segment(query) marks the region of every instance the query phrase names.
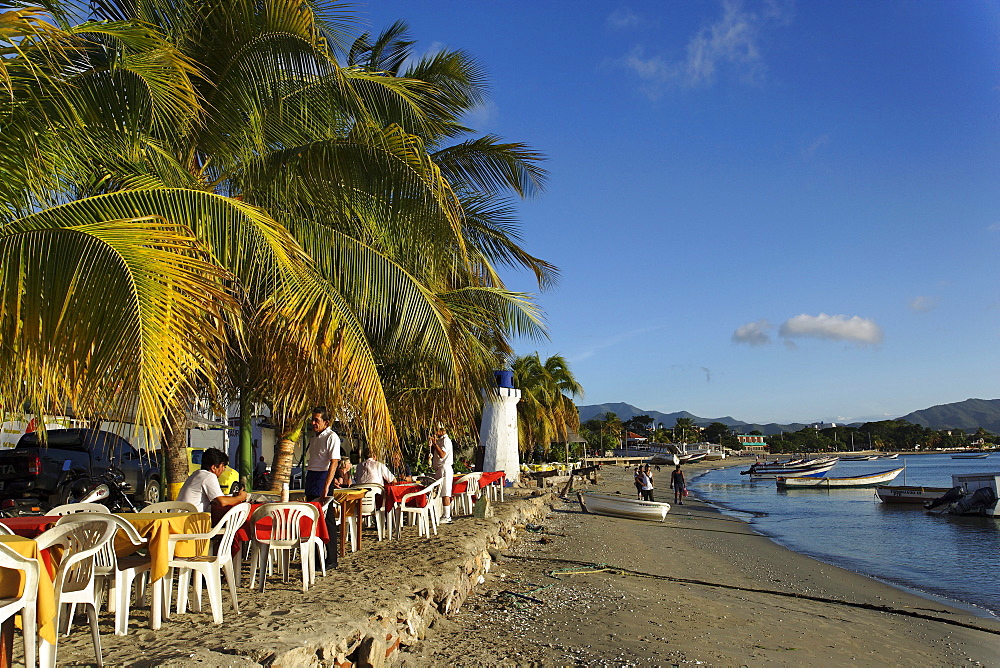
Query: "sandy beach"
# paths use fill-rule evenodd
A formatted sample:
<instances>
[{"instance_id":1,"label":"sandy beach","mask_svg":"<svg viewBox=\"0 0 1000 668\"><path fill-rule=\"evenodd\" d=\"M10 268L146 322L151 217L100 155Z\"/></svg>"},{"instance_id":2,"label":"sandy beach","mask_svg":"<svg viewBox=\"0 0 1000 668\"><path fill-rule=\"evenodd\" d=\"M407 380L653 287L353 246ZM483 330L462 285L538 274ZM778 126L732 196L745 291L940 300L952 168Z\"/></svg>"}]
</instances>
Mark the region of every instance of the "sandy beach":
<instances>
[{"instance_id":1,"label":"sandy beach","mask_svg":"<svg viewBox=\"0 0 1000 668\"><path fill-rule=\"evenodd\" d=\"M977 617L786 550L694 498L673 508L663 524L582 514L577 502L543 498L499 505L497 519L460 518L435 540L367 541L362 551L346 557L337 573L303 594L294 584L271 579L265 594L240 590L241 615L235 617L227 606L224 626L214 627L207 612L175 616L157 633L144 627L148 610L135 612L128 637L116 637L101 623L107 665L154 666L350 665L351 658L315 646L317 636L351 636L351 629L395 616L401 605L423 605L430 622L401 635L387 662L409 666L446 665L763 665L997 665L1000 661L1000 622ZM78 626L71 637L60 642L60 666L94 662L86 627ZM449 580L466 578L484 548L495 560L474 593L462 602ZM600 491L635 493L628 470L605 466ZM482 536L498 522L520 522L517 542L488 547ZM518 504L536 506L535 519L519 520L513 512ZM666 468L656 485L665 488Z\"/></svg>"},{"instance_id":2,"label":"sandy beach","mask_svg":"<svg viewBox=\"0 0 1000 668\"><path fill-rule=\"evenodd\" d=\"M672 508L664 523L634 521L582 514L577 501L559 502L540 524L544 530L520 540L494 567L486 582L455 617L437 623L427 641L403 654L404 665L663 665L697 663L713 665L904 665L939 666L1000 664L1000 624L908 593L857 574L791 552L752 532L747 525L691 498L683 505ZM605 466L600 490L635 494L629 471ZM592 564L605 564L626 570L585 573ZM669 500L669 489L659 489L657 500ZM666 467L656 485L666 487ZM538 602L507 594L518 592Z\"/></svg>"}]
</instances>

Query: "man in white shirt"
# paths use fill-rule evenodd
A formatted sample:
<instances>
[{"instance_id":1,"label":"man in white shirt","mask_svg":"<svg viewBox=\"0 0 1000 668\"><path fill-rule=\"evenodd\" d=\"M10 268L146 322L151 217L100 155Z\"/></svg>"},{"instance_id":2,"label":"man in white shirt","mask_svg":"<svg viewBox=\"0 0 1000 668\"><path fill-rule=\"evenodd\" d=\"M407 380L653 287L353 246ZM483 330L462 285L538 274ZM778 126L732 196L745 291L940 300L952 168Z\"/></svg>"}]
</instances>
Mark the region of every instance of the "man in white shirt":
<instances>
[{"instance_id":1,"label":"man in white shirt","mask_svg":"<svg viewBox=\"0 0 1000 668\"><path fill-rule=\"evenodd\" d=\"M370 449L366 446L361 450L361 455L363 459L356 467L354 484L361 484L375 483L384 486L396 480L394 475L388 467L370 454Z\"/></svg>"},{"instance_id":2,"label":"man in white shirt","mask_svg":"<svg viewBox=\"0 0 1000 668\"><path fill-rule=\"evenodd\" d=\"M308 446L309 457L306 469L305 490L307 502L331 495L330 488L337 470L341 455L339 436L332 430L330 416L324 406L315 407L310 422L315 435L310 438ZM337 567L339 543L339 530L334 512L326 512L325 521L330 539L326 547L326 565L328 569Z\"/></svg>"},{"instance_id":3,"label":"man in white shirt","mask_svg":"<svg viewBox=\"0 0 1000 668\"><path fill-rule=\"evenodd\" d=\"M437 423L434 434L430 440L432 463L436 478L442 480L441 491L444 516L441 520L442 523L452 523L451 508L453 477L453 444L443 424Z\"/></svg>"},{"instance_id":4,"label":"man in white shirt","mask_svg":"<svg viewBox=\"0 0 1000 668\"><path fill-rule=\"evenodd\" d=\"M228 456L223 452L214 448L208 448L202 453L201 469L190 475L185 482L178 495L177 500L191 503L204 512L211 512L213 516L213 524L233 506L246 501L247 495L245 489L236 495L224 495L219 482L219 477L225 470L229 463Z\"/></svg>"}]
</instances>

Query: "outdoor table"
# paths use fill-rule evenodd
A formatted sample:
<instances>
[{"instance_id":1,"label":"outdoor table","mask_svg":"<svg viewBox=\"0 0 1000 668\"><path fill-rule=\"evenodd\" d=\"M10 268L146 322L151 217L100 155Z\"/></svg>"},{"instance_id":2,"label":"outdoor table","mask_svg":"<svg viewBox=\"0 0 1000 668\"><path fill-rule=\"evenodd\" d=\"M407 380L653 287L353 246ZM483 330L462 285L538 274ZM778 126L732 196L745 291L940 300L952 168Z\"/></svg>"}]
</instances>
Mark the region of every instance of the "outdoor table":
<instances>
[{"instance_id":1,"label":"outdoor table","mask_svg":"<svg viewBox=\"0 0 1000 668\"><path fill-rule=\"evenodd\" d=\"M423 488L423 484L412 482L404 482L400 483L390 483L385 486L384 504L384 508L386 512L392 511L396 505L400 503L404 495L417 491ZM407 502L416 507L425 507L427 501L426 497L421 497Z\"/></svg>"},{"instance_id":2,"label":"outdoor table","mask_svg":"<svg viewBox=\"0 0 1000 668\"><path fill-rule=\"evenodd\" d=\"M24 557L33 558L40 563L36 609L36 616L39 640L52 646L57 642L56 611L53 581L54 569L49 561L44 559L34 539L17 536L0 535L0 541ZM20 596L24 585L22 572L8 569L0 569L0 598ZM10 666L13 644L14 617L4 621L0 638L0 667Z\"/></svg>"},{"instance_id":3,"label":"outdoor table","mask_svg":"<svg viewBox=\"0 0 1000 668\"><path fill-rule=\"evenodd\" d=\"M254 535L260 538L269 539L272 521L270 517L261 517L255 524L251 520L253 514L262 504L251 504L248 520L237 531L235 540L241 543L250 541ZM318 501L307 502L319 510L319 522L317 526L317 537L324 543L329 542L329 534L326 524L322 506ZM300 523L301 534L305 536L310 535L312 530L312 519L308 516L302 516Z\"/></svg>"},{"instance_id":4,"label":"outdoor table","mask_svg":"<svg viewBox=\"0 0 1000 668\"><path fill-rule=\"evenodd\" d=\"M362 501L367 493L367 489L358 489L345 488L332 490L334 499L340 506L341 511L339 555L344 556L346 552L346 534L347 518L353 516L356 522L357 529L355 533L355 550L361 550L361 542Z\"/></svg>"},{"instance_id":5,"label":"outdoor table","mask_svg":"<svg viewBox=\"0 0 1000 668\"><path fill-rule=\"evenodd\" d=\"M163 578L169 570L169 562L172 556L189 557L207 555L210 543L205 540L177 541L171 554L169 539L171 535L207 533L212 529L211 514L204 512L192 513L179 512L175 513L116 513L131 524L141 536L147 539L147 545L135 546L127 538L116 534L115 543L115 551L118 556L126 556L137 551L142 547L148 547L151 563L150 576L153 587L151 610L150 627L155 630L161 627L163 592Z\"/></svg>"},{"instance_id":6,"label":"outdoor table","mask_svg":"<svg viewBox=\"0 0 1000 668\"><path fill-rule=\"evenodd\" d=\"M60 519L59 516L20 516L8 518L0 518L0 524L2 524L12 531L15 535L27 538L35 538L45 531L52 527Z\"/></svg>"},{"instance_id":7,"label":"outdoor table","mask_svg":"<svg viewBox=\"0 0 1000 668\"><path fill-rule=\"evenodd\" d=\"M479 480L480 489L481 489L497 481L502 481L505 476L505 472L501 471L497 471L493 472L483 472Z\"/></svg>"}]
</instances>

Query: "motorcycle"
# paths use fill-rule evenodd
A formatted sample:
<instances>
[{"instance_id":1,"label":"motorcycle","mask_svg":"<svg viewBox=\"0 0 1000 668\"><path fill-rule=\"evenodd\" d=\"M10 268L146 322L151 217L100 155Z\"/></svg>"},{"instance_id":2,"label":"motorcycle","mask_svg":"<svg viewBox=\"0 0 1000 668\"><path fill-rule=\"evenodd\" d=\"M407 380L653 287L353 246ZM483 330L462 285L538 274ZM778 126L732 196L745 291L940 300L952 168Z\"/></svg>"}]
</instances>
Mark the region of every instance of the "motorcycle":
<instances>
[{"instance_id":1,"label":"motorcycle","mask_svg":"<svg viewBox=\"0 0 1000 668\"><path fill-rule=\"evenodd\" d=\"M128 493L130 487L125 481L124 473L116 467L109 467L106 471L96 476L91 476L83 472L74 479L68 481L66 503L96 503L106 506L110 512L139 512Z\"/></svg>"},{"instance_id":2,"label":"motorcycle","mask_svg":"<svg viewBox=\"0 0 1000 668\"><path fill-rule=\"evenodd\" d=\"M106 506L109 512L139 512L129 495L130 487L124 480L124 474L119 468L109 467L105 472L94 476L82 471L71 471L67 460L59 487L63 491L46 502L33 498L6 499L0 503L0 517L12 517L30 515L44 515L57 506L72 503L97 503Z\"/></svg>"}]
</instances>

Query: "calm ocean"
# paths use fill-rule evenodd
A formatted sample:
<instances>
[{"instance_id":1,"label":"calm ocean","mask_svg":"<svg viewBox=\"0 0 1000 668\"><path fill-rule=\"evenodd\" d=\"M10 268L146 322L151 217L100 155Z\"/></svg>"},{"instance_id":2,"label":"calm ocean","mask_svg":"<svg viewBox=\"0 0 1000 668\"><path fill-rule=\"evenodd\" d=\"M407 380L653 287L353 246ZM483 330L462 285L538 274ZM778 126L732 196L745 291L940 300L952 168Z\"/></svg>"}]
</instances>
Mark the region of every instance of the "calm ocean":
<instances>
[{"instance_id":1,"label":"calm ocean","mask_svg":"<svg viewBox=\"0 0 1000 668\"><path fill-rule=\"evenodd\" d=\"M753 482L738 473L750 464L709 471L689 484L695 494L750 522L754 529L792 550L920 593L944 598L982 614L1000 615L1000 521L991 517L959 517L926 513L920 505L889 505L878 502L872 489L778 491L773 480ZM864 462L840 462L827 476L851 476L878 472L905 465L905 482L902 474L891 484L951 487L951 474L1000 471L1000 453L995 453L983 460L952 460L949 455L922 455Z\"/></svg>"}]
</instances>

